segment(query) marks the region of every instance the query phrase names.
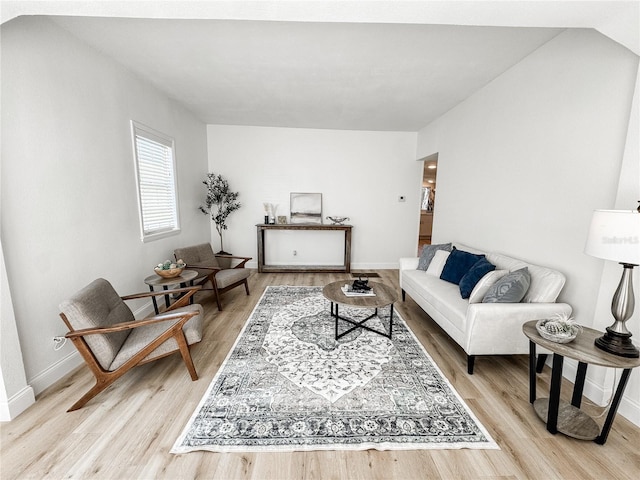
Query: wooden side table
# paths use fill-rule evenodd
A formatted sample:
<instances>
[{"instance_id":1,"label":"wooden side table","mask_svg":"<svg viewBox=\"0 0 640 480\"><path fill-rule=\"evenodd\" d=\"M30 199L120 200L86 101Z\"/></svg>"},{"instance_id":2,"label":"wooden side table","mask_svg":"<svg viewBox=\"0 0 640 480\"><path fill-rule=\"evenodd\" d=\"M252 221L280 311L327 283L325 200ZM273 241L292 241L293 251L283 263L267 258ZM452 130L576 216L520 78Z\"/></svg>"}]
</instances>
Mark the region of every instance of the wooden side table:
<instances>
[{"instance_id":1,"label":"wooden side table","mask_svg":"<svg viewBox=\"0 0 640 480\"><path fill-rule=\"evenodd\" d=\"M595 347L594 340L604 333L584 326L574 341L564 344L555 343L540 336L536 329L536 321L529 321L523 325L523 331L530 341L530 400L536 413L547 425L547 430L553 434L559 432L577 439L593 440L602 446L606 441L632 369L640 365L640 358L629 358L613 355ZM624 369L617 387L605 421L601 431L594 419L580 409L586 374L588 364ZM553 352L553 362L549 398L536 399L536 344ZM560 399L562 373L564 357L579 361L575 380L571 404Z\"/></svg>"},{"instance_id":2,"label":"wooden side table","mask_svg":"<svg viewBox=\"0 0 640 480\"><path fill-rule=\"evenodd\" d=\"M170 285L180 284L181 287L187 287L187 283L193 285L193 281L198 275L197 271L193 270L183 270L180 276L169 278L163 278L156 274L151 275L145 278L144 282L148 285L151 292L154 292L154 286L162 286L163 290L167 290ZM159 312L155 295L152 299L155 313L158 314ZM168 309L170 305L170 300L169 295L165 295L165 305Z\"/></svg>"}]
</instances>

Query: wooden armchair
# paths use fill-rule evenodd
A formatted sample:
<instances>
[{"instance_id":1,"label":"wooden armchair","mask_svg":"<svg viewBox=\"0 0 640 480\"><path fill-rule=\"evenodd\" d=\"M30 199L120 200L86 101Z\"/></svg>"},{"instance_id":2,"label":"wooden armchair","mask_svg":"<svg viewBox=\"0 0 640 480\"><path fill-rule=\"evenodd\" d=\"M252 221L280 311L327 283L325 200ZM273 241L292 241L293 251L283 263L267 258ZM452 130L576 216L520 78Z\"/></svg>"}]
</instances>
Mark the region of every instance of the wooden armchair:
<instances>
[{"instance_id":1,"label":"wooden armchair","mask_svg":"<svg viewBox=\"0 0 640 480\"><path fill-rule=\"evenodd\" d=\"M197 304L189 305L190 298L200 287L192 287L156 292L148 292L120 297L106 279L97 279L71 297L60 304L60 316L70 330L65 336L72 341L96 378L96 384L67 411L77 410L133 367L152 361L179 351L193 381L198 379L188 346L201 342L203 308ZM182 293L182 297L162 314L136 321L134 315L123 301L173 293Z\"/></svg>"},{"instance_id":2,"label":"wooden armchair","mask_svg":"<svg viewBox=\"0 0 640 480\"><path fill-rule=\"evenodd\" d=\"M198 271L198 277L194 280L194 284L205 286L209 281L213 287L202 289L209 290L213 290L216 298L218 309L222 310L220 295L240 285L244 285L246 294L250 294L247 280L250 275L250 270L244 268L247 261L251 260L251 257L242 257L230 255L226 255L214 254L210 244L206 243L187 247L179 248L174 251L175 258L184 260L188 269ZM225 268L220 264L219 259L240 260L240 262L232 268Z\"/></svg>"}]
</instances>

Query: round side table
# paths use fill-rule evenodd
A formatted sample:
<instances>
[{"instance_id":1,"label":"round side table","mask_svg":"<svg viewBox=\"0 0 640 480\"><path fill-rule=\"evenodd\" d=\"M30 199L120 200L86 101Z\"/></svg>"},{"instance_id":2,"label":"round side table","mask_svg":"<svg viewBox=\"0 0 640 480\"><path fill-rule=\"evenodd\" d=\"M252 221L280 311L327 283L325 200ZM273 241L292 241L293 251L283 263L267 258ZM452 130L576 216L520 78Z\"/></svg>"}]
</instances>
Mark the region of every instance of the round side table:
<instances>
[{"instance_id":1,"label":"round side table","mask_svg":"<svg viewBox=\"0 0 640 480\"><path fill-rule=\"evenodd\" d=\"M171 278L163 278L156 274L151 275L145 278L144 281L149 287L150 291L153 292L155 286L161 286L164 290L168 290L169 286L178 284L182 287L187 287L187 283L193 286L193 281L198 275L197 271L193 270L183 270L181 275ZM157 315L159 312L155 295L152 299L155 312ZM165 295L165 305L168 309L170 305L170 295Z\"/></svg>"},{"instance_id":2,"label":"round side table","mask_svg":"<svg viewBox=\"0 0 640 480\"><path fill-rule=\"evenodd\" d=\"M536 329L536 320L523 324L523 333L530 339L530 400L536 413L547 425L547 430L553 434L559 432L577 439L592 440L599 444L605 444L632 369L640 365L640 358L630 358L613 355L595 347L594 340L604 333L584 326L574 341L564 344L553 342L540 336ZM588 364L624 369L617 387L605 421L601 431L594 419L580 409L586 374ZM549 398L536 399L536 344L553 352L553 362ZM562 373L564 357L570 358L579 362L575 380L571 404L560 400Z\"/></svg>"}]
</instances>

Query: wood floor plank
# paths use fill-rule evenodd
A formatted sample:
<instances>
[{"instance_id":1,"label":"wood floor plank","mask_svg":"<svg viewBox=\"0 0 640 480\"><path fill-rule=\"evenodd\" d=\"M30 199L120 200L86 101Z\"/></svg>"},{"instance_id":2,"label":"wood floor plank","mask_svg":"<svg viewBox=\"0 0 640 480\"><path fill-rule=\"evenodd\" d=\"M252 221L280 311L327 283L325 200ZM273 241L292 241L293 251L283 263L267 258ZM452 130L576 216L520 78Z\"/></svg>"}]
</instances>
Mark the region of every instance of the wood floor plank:
<instances>
[{"instance_id":1,"label":"wood floor plank","mask_svg":"<svg viewBox=\"0 0 640 480\"><path fill-rule=\"evenodd\" d=\"M445 375L501 448L497 450L320 451L283 453L230 453L196 452L174 456L169 452L235 342L247 319L268 285L324 285L337 280L354 281L350 274L296 272L259 274L254 271L249 280L251 295L247 297L243 289L234 289L223 296L223 312L218 312L210 292L199 292L195 299L205 307L204 340L191 350L200 379L192 382L180 357L175 355L133 370L76 412L66 413L66 409L93 385L93 379L86 368L82 367L41 394L35 404L16 419L0 425L0 478L5 479L49 478L114 479L162 479L195 478L273 480L292 479L451 479L570 479L575 478L636 479L640 471L640 429L618 415L605 446L548 433L528 402L528 360L526 356L477 357L474 376L466 374L466 354L410 298L396 303L396 308ZM399 289L397 270L376 270L381 276L371 281L380 281ZM538 396L547 395L550 372L546 367L538 381ZM563 379L562 398L570 395L572 384ZM583 403L583 408L597 414L602 410Z\"/></svg>"}]
</instances>

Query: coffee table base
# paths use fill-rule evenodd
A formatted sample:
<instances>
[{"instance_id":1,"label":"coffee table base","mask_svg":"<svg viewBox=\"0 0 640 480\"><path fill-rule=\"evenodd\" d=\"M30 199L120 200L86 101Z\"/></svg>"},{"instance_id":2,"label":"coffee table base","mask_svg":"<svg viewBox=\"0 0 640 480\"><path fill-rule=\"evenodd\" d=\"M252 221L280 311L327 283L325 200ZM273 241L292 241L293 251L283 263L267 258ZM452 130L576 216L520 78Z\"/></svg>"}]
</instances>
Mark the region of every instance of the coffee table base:
<instances>
[{"instance_id":1,"label":"coffee table base","mask_svg":"<svg viewBox=\"0 0 640 480\"><path fill-rule=\"evenodd\" d=\"M390 306L389 329L389 333L371 328L363 324L378 314L378 309L376 308L373 314L362 320L358 321L345 317L339 316L339 304L335 302L335 314L334 311L334 302L331 302L331 314L335 319L335 341L358 328L362 328L390 339L392 338L393 312L393 302ZM346 321L354 326L341 333L338 333L338 325L340 320Z\"/></svg>"}]
</instances>

